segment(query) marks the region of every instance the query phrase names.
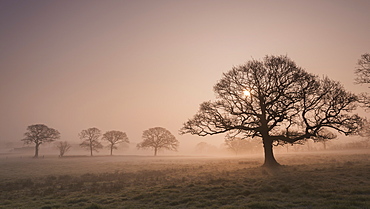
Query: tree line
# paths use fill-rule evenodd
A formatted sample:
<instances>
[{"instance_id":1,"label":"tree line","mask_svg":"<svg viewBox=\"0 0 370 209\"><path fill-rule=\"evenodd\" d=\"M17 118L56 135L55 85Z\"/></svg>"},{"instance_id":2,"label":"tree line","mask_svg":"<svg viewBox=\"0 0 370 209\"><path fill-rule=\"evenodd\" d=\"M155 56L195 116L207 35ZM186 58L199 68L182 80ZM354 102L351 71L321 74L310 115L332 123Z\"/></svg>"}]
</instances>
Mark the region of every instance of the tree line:
<instances>
[{"instance_id":1,"label":"tree line","mask_svg":"<svg viewBox=\"0 0 370 209\"><path fill-rule=\"evenodd\" d=\"M78 145L83 148L84 148L90 152L90 156L93 156L93 152L97 152L103 148L102 141L108 142L107 148L110 149L110 155L113 155L113 150L118 148L117 145L123 143L130 143L126 133L121 131L114 130L105 132L104 134L97 128L93 127L81 131L78 135L82 142ZM177 151L180 142L167 129L160 127L155 127L144 131L142 137L143 141L137 144L137 149L153 149L156 157L158 150L163 149ZM27 132L24 133L25 137L21 140L26 144L35 144L35 151L34 158L38 158L39 154L40 145L47 143L53 142L60 139L60 132L43 124L35 124L27 127ZM57 148L59 149L60 157L63 157L66 152L73 146L66 141L57 141Z\"/></svg>"},{"instance_id":2,"label":"tree line","mask_svg":"<svg viewBox=\"0 0 370 209\"><path fill-rule=\"evenodd\" d=\"M267 55L261 60L250 60L246 64L234 67L229 71L223 74L222 79L217 82L213 89L216 94L216 100L202 103L197 113L180 128L180 134L188 134L203 136L227 133L228 143L232 146L243 146L247 143L232 143L233 139L244 139L253 138L260 139L263 145L265 160L263 165L269 167L280 166L274 156L273 147L279 145L302 143L309 139L325 142L337 137L336 133L347 135L368 135L367 120L355 113L358 106L370 108L370 96L366 93L357 95L346 90L342 84L327 77L320 77L310 73L300 67L292 60L286 56L273 56ZM143 142L137 144L138 149L151 147L157 155L157 150L162 148L176 150L178 146L178 142L173 135L162 128L157 127L143 132ZM56 130L46 128L41 125L29 126L24 142L35 143L35 158L38 154L38 148L40 144L58 139L60 134ZM359 60L355 71L357 84L370 84L370 53L365 53ZM83 141L79 146L87 147L91 153L102 146L96 141L100 136L100 131L93 128L81 132L79 136ZM109 141L107 136L102 138L110 142L111 154L116 142ZM40 130L32 131L39 126Z\"/></svg>"}]
</instances>

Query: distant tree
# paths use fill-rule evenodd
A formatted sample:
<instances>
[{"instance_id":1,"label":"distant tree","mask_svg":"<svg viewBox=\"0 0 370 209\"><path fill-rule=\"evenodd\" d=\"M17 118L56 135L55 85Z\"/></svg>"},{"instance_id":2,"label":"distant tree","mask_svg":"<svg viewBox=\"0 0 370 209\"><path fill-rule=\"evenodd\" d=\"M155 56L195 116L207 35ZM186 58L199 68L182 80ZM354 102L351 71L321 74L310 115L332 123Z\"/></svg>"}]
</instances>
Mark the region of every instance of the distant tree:
<instances>
[{"instance_id":1,"label":"distant tree","mask_svg":"<svg viewBox=\"0 0 370 209\"><path fill-rule=\"evenodd\" d=\"M129 143L129 140L126 134L126 133L120 131L116 131L112 130L114 131L109 131L103 134L102 140L104 140L108 142L109 143L108 147L110 150L110 155L112 155L113 149L117 149L117 147L116 145L120 143Z\"/></svg>"},{"instance_id":2,"label":"distant tree","mask_svg":"<svg viewBox=\"0 0 370 209\"><path fill-rule=\"evenodd\" d=\"M230 138L226 138L225 140L225 144L227 148L235 153L235 155L236 155L247 152L252 153L255 148L256 145L257 144L252 141L254 139L243 139L239 137L232 137Z\"/></svg>"},{"instance_id":3,"label":"distant tree","mask_svg":"<svg viewBox=\"0 0 370 209\"><path fill-rule=\"evenodd\" d=\"M356 84L370 84L370 53L366 53L360 56L362 57L359 59L357 63L357 67L355 71L356 76L358 76L355 79Z\"/></svg>"},{"instance_id":4,"label":"distant tree","mask_svg":"<svg viewBox=\"0 0 370 209\"><path fill-rule=\"evenodd\" d=\"M79 132L79 138L84 141L79 145L82 147L88 149L86 150L90 150L90 155L93 156L93 151L99 152L98 151L98 150L103 148L103 146L100 142L99 139L101 135L101 131L97 128L93 127L95 128L90 128L86 130L82 130L80 134Z\"/></svg>"},{"instance_id":5,"label":"distant tree","mask_svg":"<svg viewBox=\"0 0 370 209\"><path fill-rule=\"evenodd\" d=\"M247 62L247 64L235 67L228 72L223 74L223 78L213 87L217 96L217 100L202 103L198 112L194 117L186 122L180 131L181 135L187 133L202 136L226 133L236 136L242 134L243 138L256 137L261 139L263 143L265 158L264 166L272 167L281 165L276 161L273 152L273 145L284 143L293 143L317 136L320 129L327 128L346 134L356 134L362 120L357 114L351 114L356 108L357 96L346 91L341 84L326 77L322 78L306 72L286 56L266 56L262 61L254 60Z\"/></svg>"},{"instance_id":6,"label":"distant tree","mask_svg":"<svg viewBox=\"0 0 370 209\"><path fill-rule=\"evenodd\" d=\"M358 84L370 84L370 53L366 53L360 56L362 57L358 60L356 70L355 68L355 73L357 77L355 79L355 83ZM368 93L361 93L359 96L359 102L361 103L364 108L369 109L370 107L370 97Z\"/></svg>"},{"instance_id":7,"label":"distant tree","mask_svg":"<svg viewBox=\"0 0 370 209\"><path fill-rule=\"evenodd\" d=\"M142 136L143 140L141 143L137 144L137 148L140 149L145 149L150 148L154 149L154 156L156 156L158 150L164 149L176 151L179 145L179 141L175 138L175 136L170 133L171 132L166 129L161 127L155 127L144 131Z\"/></svg>"},{"instance_id":8,"label":"distant tree","mask_svg":"<svg viewBox=\"0 0 370 209\"><path fill-rule=\"evenodd\" d=\"M364 92L359 94L358 95L358 100L361 105L361 108L362 106L365 110L369 110L370 108L370 97L368 93Z\"/></svg>"},{"instance_id":9,"label":"distant tree","mask_svg":"<svg viewBox=\"0 0 370 209\"><path fill-rule=\"evenodd\" d=\"M212 153L216 153L218 149L218 148L213 145L209 144L205 142L201 142L196 145L195 149L198 154Z\"/></svg>"},{"instance_id":10,"label":"distant tree","mask_svg":"<svg viewBox=\"0 0 370 209\"><path fill-rule=\"evenodd\" d=\"M197 144L196 147L196 151L201 153L209 151L208 150L208 145L209 147L208 143L204 142L201 142Z\"/></svg>"},{"instance_id":11,"label":"distant tree","mask_svg":"<svg viewBox=\"0 0 370 209\"><path fill-rule=\"evenodd\" d=\"M324 146L325 151L326 149L326 142L333 139L337 138L337 135L326 128L323 128L319 130L316 136L313 136L312 139L316 142L322 142Z\"/></svg>"},{"instance_id":12,"label":"distant tree","mask_svg":"<svg viewBox=\"0 0 370 209\"><path fill-rule=\"evenodd\" d=\"M360 136L363 137L362 143L366 146L362 148L366 148L370 147L370 122L368 120L364 120L366 121L363 124L363 125L360 130L359 133Z\"/></svg>"},{"instance_id":13,"label":"distant tree","mask_svg":"<svg viewBox=\"0 0 370 209\"><path fill-rule=\"evenodd\" d=\"M361 137L368 138L370 139L370 122L366 119L365 119L362 126L359 131L359 134Z\"/></svg>"},{"instance_id":14,"label":"distant tree","mask_svg":"<svg viewBox=\"0 0 370 209\"><path fill-rule=\"evenodd\" d=\"M56 143L56 145L60 153L60 155L58 156L63 157L66 152L68 152L71 147L72 147L71 144L70 144L66 141L60 141Z\"/></svg>"},{"instance_id":15,"label":"distant tree","mask_svg":"<svg viewBox=\"0 0 370 209\"><path fill-rule=\"evenodd\" d=\"M27 127L27 132L23 135L25 135L25 138L21 140L26 144L30 144L34 143L35 145L35 153L34 158L38 158L39 148L40 144L52 142L60 138L60 134L58 131L43 124L34 124L36 125L31 125Z\"/></svg>"}]
</instances>

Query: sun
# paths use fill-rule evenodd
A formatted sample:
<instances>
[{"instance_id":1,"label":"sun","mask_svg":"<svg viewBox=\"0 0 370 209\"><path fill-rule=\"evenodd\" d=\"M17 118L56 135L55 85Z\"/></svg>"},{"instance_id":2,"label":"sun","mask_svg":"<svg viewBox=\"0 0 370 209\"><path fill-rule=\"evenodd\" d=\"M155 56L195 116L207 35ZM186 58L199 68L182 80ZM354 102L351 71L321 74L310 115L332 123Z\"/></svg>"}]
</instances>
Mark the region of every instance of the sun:
<instances>
[{"instance_id":1,"label":"sun","mask_svg":"<svg viewBox=\"0 0 370 209\"><path fill-rule=\"evenodd\" d=\"M250 91L246 90L244 90L243 93L245 96L250 96Z\"/></svg>"}]
</instances>

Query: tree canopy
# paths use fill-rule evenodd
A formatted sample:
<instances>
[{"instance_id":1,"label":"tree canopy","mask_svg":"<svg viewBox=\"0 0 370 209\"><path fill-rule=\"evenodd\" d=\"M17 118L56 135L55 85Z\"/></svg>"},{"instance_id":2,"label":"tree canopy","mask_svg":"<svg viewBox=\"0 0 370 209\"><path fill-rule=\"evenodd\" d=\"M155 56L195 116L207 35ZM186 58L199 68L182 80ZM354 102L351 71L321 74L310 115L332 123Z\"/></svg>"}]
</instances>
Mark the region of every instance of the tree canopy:
<instances>
[{"instance_id":1,"label":"tree canopy","mask_svg":"<svg viewBox=\"0 0 370 209\"><path fill-rule=\"evenodd\" d=\"M347 135L356 133L361 123L361 117L351 112L356 109L357 96L345 90L341 84L326 77L321 78L307 72L298 66L286 56L267 56L262 60L252 60L243 65L234 67L223 75L222 79L213 87L217 97L216 101L210 101L202 103L197 114L185 123L180 131L181 135L187 133L202 136L224 133L234 136L240 135L244 138L251 137L259 137L263 141L265 156L265 166L275 166L279 165L274 157L272 148L273 144L282 143L292 143L317 136L322 128L328 128Z\"/></svg>"}]
</instances>

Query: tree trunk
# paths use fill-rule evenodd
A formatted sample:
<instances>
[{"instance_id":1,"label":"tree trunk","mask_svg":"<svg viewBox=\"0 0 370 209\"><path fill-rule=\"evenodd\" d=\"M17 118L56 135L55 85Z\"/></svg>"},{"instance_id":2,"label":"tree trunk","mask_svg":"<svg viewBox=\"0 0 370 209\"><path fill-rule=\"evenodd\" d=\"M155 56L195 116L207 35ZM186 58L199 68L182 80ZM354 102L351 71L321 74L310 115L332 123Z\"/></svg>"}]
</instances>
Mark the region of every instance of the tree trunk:
<instances>
[{"instance_id":1,"label":"tree trunk","mask_svg":"<svg viewBox=\"0 0 370 209\"><path fill-rule=\"evenodd\" d=\"M93 155L93 149L91 143L90 145L90 153L92 157Z\"/></svg>"},{"instance_id":2,"label":"tree trunk","mask_svg":"<svg viewBox=\"0 0 370 209\"><path fill-rule=\"evenodd\" d=\"M157 147L155 147L154 150L154 156L157 156Z\"/></svg>"},{"instance_id":3,"label":"tree trunk","mask_svg":"<svg viewBox=\"0 0 370 209\"><path fill-rule=\"evenodd\" d=\"M113 145L111 145L111 146L111 150L110 154L112 157Z\"/></svg>"},{"instance_id":4,"label":"tree trunk","mask_svg":"<svg viewBox=\"0 0 370 209\"><path fill-rule=\"evenodd\" d=\"M273 140L268 138L269 139L263 139L264 149L265 161L263 165L263 167L276 167L281 165L276 161L276 160L273 153Z\"/></svg>"},{"instance_id":5,"label":"tree trunk","mask_svg":"<svg viewBox=\"0 0 370 209\"><path fill-rule=\"evenodd\" d=\"M39 144L36 144L35 149L35 153L34 158L38 158L39 146Z\"/></svg>"}]
</instances>

